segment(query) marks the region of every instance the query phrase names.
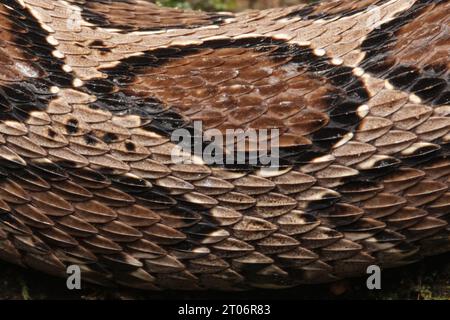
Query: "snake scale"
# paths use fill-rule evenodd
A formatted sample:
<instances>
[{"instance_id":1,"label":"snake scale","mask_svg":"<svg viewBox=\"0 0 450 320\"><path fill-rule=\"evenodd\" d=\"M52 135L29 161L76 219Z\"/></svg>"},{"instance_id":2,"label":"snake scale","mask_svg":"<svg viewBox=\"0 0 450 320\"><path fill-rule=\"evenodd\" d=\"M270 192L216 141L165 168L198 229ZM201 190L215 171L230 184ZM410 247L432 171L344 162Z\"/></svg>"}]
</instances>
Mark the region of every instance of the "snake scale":
<instances>
[{"instance_id":1,"label":"snake scale","mask_svg":"<svg viewBox=\"0 0 450 320\"><path fill-rule=\"evenodd\" d=\"M106 286L124 286L149 290L172 289L204 289L243 290L253 288L283 288L306 284L322 283L365 274L368 266L393 267L413 263L426 256L450 251L450 57L450 0L398 0L330 1L257 11L209 13L160 7L146 0L0 0L0 259L64 278L68 266L79 265L83 280ZM170 137L177 129L191 130L194 121L201 121L205 129L278 129L280 163L275 169L256 164L224 165L203 163L194 152L188 154L192 161L174 163L171 153L176 144Z\"/></svg>"}]
</instances>

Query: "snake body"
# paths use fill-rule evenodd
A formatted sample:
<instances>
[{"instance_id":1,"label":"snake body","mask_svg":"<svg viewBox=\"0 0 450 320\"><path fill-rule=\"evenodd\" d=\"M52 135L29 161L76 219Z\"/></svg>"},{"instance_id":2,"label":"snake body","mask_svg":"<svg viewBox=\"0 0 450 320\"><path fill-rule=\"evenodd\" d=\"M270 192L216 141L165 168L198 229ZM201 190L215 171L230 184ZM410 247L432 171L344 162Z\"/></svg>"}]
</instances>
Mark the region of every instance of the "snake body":
<instances>
[{"instance_id":1,"label":"snake body","mask_svg":"<svg viewBox=\"0 0 450 320\"><path fill-rule=\"evenodd\" d=\"M238 13L209 13L160 7L146 0L1 0L0 13L0 259L64 278L69 265L79 266L83 280L106 286L118 285L150 290L169 289L206 289L239 290L254 288L282 288L324 282L366 274L367 266L375 265L385 268L413 263L426 256L450 251L449 143L450 139L450 1L444 0L400 0L328 1L290 7ZM178 128L191 132L194 121L201 121L204 130L251 129L277 129L280 148L278 167L269 169L261 164L220 165L203 163L194 151L186 155L193 161L174 163L171 152L176 144L170 137Z\"/></svg>"}]
</instances>

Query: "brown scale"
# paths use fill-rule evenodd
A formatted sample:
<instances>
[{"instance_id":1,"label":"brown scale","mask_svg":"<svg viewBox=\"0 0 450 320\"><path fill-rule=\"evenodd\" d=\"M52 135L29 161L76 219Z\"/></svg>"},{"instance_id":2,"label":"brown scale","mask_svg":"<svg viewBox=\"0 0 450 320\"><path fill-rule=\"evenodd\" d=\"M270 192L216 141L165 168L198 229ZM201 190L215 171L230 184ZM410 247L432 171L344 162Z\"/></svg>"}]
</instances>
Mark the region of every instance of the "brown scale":
<instances>
[{"instance_id":1,"label":"brown scale","mask_svg":"<svg viewBox=\"0 0 450 320\"><path fill-rule=\"evenodd\" d=\"M85 280L107 286L120 285L152 290L167 288L236 290L254 287L277 288L335 280L344 277L365 274L367 265L398 266L418 260L421 255L448 251L448 176L446 159L434 156L449 131L444 108L409 102L407 92L372 88L368 114L359 113L355 129L325 154L299 165L283 167L277 171L228 169L200 164L173 164L169 155L173 145L168 138L145 128L155 120L88 107L97 98L78 89L61 87L57 98L52 95L45 112L32 113L24 122L1 120L0 161L10 172L0 171L0 257L5 260L64 277L66 265L79 264ZM313 145L308 135L328 124L331 116L324 96L338 90L327 81L289 64L290 57L277 61L255 51L241 48L209 48L146 70L145 75L136 77L126 94L151 92L190 119L198 117L215 127L282 128L284 146ZM25 0L28 6L52 11L63 20L64 3L41 0ZM332 3L337 13L355 10L340 1ZM91 46L102 48L104 44L92 34ZM443 6L429 9L438 16ZM68 64L88 63L70 58ZM16 3L11 3L21 12L28 11ZM228 100L221 104L220 94L225 94ZM128 12L127 2L117 5ZM122 38L124 43L133 41L131 36ZM9 20L2 18L2 31ZM39 68L39 57L32 62ZM70 33L63 36L72 42ZM11 77L10 82L24 80ZM360 9L372 3L363 2ZM71 53L71 47L60 47Z\"/></svg>"}]
</instances>

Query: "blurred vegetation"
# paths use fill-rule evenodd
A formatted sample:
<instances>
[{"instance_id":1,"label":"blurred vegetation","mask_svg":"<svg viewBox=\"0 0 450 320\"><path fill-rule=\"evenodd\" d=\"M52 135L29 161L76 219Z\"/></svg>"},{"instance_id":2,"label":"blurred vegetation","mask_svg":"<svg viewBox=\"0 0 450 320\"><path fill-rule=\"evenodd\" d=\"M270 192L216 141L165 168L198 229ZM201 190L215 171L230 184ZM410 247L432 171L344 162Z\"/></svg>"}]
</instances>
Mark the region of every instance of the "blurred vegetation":
<instances>
[{"instance_id":1,"label":"blurred vegetation","mask_svg":"<svg viewBox=\"0 0 450 320\"><path fill-rule=\"evenodd\" d=\"M164 6L174 7L188 9L196 9L210 11L239 11L247 9L261 9L275 7L292 5L300 3L314 2L318 0L191 0L187 1L179 0L158 0L157 3Z\"/></svg>"},{"instance_id":2,"label":"blurred vegetation","mask_svg":"<svg viewBox=\"0 0 450 320\"><path fill-rule=\"evenodd\" d=\"M161 0L157 3L164 6L181 8L186 9L198 9L210 11L233 11L236 9L238 0L220 0L192 1L188 2L180 0Z\"/></svg>"}]
</instances>

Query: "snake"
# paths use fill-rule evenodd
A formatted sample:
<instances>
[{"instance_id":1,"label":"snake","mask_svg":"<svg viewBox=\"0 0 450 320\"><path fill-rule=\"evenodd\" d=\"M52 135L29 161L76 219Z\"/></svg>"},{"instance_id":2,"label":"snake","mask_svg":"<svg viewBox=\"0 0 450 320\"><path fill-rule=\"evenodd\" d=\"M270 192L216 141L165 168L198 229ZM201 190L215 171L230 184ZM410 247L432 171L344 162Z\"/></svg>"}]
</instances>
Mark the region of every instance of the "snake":
<instances>
[{"instance_id":1,"label":"snake","mask_svg":"<svg viewBox=\"0 0 450 320\"><path fill-rule=\"evenodd\" d=\"M147 0L1 0L0 9L0 260L59 277L68 277L68 267L78 266L82 281L108 287L127 287L148 290L246 290L256 288L280 289L365 275L369 267L390 268L414 263L428 256L450 252L450 2L446 0L337 0L234 13L165 8ZM244 162L207 162L203 156L208 149L231 156L236 140L217 150L210 132L224 135L230 130L276 133L265 140L278 143L277 165L268 165L258 156L252 158L251 137L243 136ZM205 138L182 150L183 161L175 160L172 153L180 147L174 135L180 132L190 134L188 139Z\"/></svg>"}]
</instances>

